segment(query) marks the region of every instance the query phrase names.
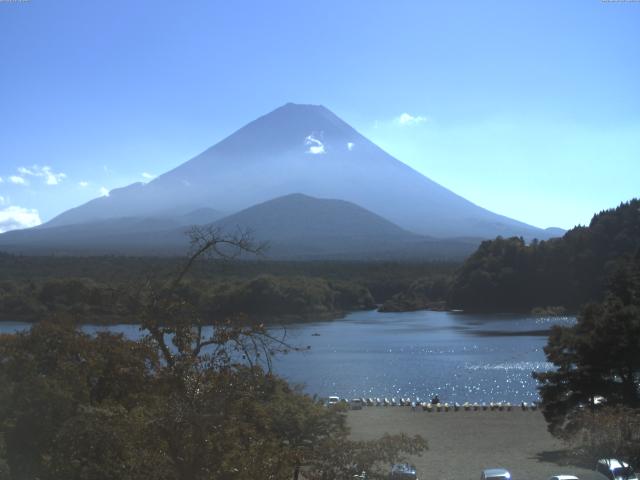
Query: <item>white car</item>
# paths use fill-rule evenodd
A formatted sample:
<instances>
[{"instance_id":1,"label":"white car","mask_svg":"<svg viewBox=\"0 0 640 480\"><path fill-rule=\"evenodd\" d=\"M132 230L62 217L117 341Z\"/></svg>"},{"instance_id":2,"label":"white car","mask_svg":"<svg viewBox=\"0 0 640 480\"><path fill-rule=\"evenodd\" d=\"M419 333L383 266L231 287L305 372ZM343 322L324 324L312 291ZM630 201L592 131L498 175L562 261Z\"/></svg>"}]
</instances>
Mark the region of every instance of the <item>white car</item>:
<instances>
[{"instance_id":1,"label":"white car","mask_svg":"<svg viewBox=\"0 0 640 480\"><path fill-rule=\"evenodd\" d=\"M598 460L595 470L603 475L610 480L638 480L637 474L636 474L631 466L625 462L615 459L610 458L608 459L602 459Z\"/></svg>"},{"instance_id":2,"label":"white car","mask_svg":"<svg viewBox=\"0 0 640 480\"><path fill-rule=\"evenodd\" d=\"M328 398L327 405L330 406L336 405L339 403L340 399L339 397L335 396L331 396L329 397Z\"/></svg>"},{"instance_id":3,"label":"white car","mask_svg":"<svg viewBox=\"0 0 640 480\"><path fill-rule=\"evenodd\" d=\"M576 476L572 475L560 474L561 475L556 475L551 477L550 476L548 480L578 480L580 479Z\"/></svg>"},{"instance_id":4,"label":"white car","mask_svg":"<svg viewBox=\"0 0 640 480\"><path fill-rule=\"evenodd\" d=\"M490 468L492 469L487 469L482 472L481 476L481 480L511 480L511 475L509 471L503 468Z\"/></svg>"}]
</instances>

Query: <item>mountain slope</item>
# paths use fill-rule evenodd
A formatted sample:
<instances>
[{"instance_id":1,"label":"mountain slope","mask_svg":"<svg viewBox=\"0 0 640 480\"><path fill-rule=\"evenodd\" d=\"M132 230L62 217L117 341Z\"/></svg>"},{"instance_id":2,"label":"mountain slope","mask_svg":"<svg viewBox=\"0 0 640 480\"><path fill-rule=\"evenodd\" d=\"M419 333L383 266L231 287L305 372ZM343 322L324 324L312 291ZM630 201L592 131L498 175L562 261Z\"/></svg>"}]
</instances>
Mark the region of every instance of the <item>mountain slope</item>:
<instances>
[{"instance_id":1,"label":"mountain slope","mask_svg":"<svg viewBox=\"0 0 640 480\"><path fill-rule=\"evenodd\" d=\"M109 196L95 199L83 205L65 212L40 228L47 228L119 217L124 210L131 216L148 217L184 214L199 208L210 207L229 214L274 198L297 192L316 197L341 199L355 203L412 232L437 237L473 237L492 238L497 235L548 238L551 233L488 211L468 201L434 182L392 157L322 106L287 104L252 122L194 158L146 184L137 183L111 192Z\"/></svg>"},{"instance_id":2,"label":"mountain slope","mask_svg":"<svg viewBox=\"0 0 640 480\"><path fill-rule=\"evenodd\" d=\"M223 215L212 209L200 209L181 215L158 217L126 217L110 218L88 222L50 227L46 228L38 227L30 229L10 231L0 235L0 250L21 253L60 254L102 254L106 253L139 254L151 253L160 254L170 254L183 253L186 248L184 231L192 225L209 223L218 219ZM175 235L175 231L180 231L181 235Z\"/></svg>"},{"instance_id":3,"label":"mountain slope","mask_svg":"<svg viewBox=\"0 0 640 480\"><path fill-rule=\"evenodd\" d=\"M367 255L392 249L399 249L408 244L414 244L421 240L420 236L406 231L379 216L352 203L341 200L319 199L300 194L293 194L268 201L249 208L218 221L213 225L227 231L238 229L249 229L256 241L269 243L267 255L273 257L318 256L349 254L360 254Z\"/></svg>"},{"instance_id":4,"label":"mountain slope","mask_svg":"<svg viewBox=\"0 0 640 480\"><path fill-rule=\"evenodd\" d=\"M300 194L292 194L262 203L206 225L230 233L240 230L249 230L257 243L269 243L264 256L273 259L396 259L410 258L439 259L463 259L479 245L480 239L459 239L437 240L411 233L375 214L352 203L341 200L319 199ZM79 224L10 232L0 237L0 250L16 253L70 254L182 255L187 251L189 244L186 224L171 223L161 219L119 218ZM183 220L193 215L178 217Z\"/></svg>"}]
</instances>

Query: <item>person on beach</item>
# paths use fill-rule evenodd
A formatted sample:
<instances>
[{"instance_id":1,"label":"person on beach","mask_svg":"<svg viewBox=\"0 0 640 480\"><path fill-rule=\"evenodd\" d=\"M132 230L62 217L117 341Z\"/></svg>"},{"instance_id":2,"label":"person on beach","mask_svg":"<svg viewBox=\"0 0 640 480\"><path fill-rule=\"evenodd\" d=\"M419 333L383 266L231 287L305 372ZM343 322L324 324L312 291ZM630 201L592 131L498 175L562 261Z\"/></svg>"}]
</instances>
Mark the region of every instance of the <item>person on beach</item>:
<instances>
[{"instance_id":1,"label":"person on beach","mask_svg":"<svg viewBox=\"0 0 640 480\"><path fill-rule=\"evenodd\" d=\"M432 405L436 405L440 403L440 400L437 394L432 398L431 403Z\"/></svg>"}]
</instances>

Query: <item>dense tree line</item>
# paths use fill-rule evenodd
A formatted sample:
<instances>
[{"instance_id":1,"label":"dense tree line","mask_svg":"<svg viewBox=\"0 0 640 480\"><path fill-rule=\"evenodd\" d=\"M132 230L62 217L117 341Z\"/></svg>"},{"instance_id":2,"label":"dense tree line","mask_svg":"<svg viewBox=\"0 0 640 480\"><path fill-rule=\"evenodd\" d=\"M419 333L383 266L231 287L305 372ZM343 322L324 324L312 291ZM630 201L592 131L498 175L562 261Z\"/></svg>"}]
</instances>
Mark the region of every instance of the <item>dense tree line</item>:
<instances>
[{"instance_id":1,"label":"dense tree line","mask_svg":"<svg viewBox=\"0 0 640 480\"><path fill-rule=\"evenodd\" d=\"M461 267L452 283L449 298L450 306L471 311L528 311L535 307L562 306L575 312L585 302L602 300L608 280L617 269L629 261L640 248L640 200L635 199L614 209L595 214L588 227L580 226L572 229L561 238L527 244L522 238L500 238L483 242L478 249Z\"/></svg>"},{"instance_id":2,"label":"dense tree line","mask_svg":"<svg viewBox=\"0 0 640 480\"><path fill-rule=\"evenodd\" d=\"M185 281L181 286L182 293L204 314L215 316L225 316L240 311L265 320L296 316L300 318L336 315L348 311L375 308L375 303L368 289L356 283L343 281L329 281L321 278L305 277L278 277L270 275L261 275L252 279L217 281L195 280ZM142 306L139 289L134 282L121 283L114 286L89 279L52 278L41 281L0 281L0 319L35 321L50 315L63 316L80 321L98 323L123 322L137 322Z\"/></svg>"},{"instance_id":3,"label":"dense tree line","mask_svg":"<svg viewBox=\"0 0 640 480\"><path fill-rule=\"evenodd\" d=\"M229 262L213 258L200 260L190 271L190 278L209 281L248 280L261 275L272 275L278 277L308 277L321 278L331 281L347 281L360 284L368 288L378 303L382 303L393 295L409 287L411 283L422 277L434 275L451 275L460 266L460 262L392 261L296 261L244 260ZM60 278L80 278L113 285L132 281L138 283L150 278L168 278L180 268L185 259L180 257L79 256L29 256L13 255L0 252L0 281L37 281Z\"/></svg>"},{"instance_id":4,"label":"dense tree line","mask_svg":"<svg viewBox=\"0 0 640 480\"><path fill-rule=\"evenodd\" d=\"M401 311L411 311L427 309L438 310L444 310L446 307L446 299L451 279L450 275L438 275L437 274L418 279L410 284L408 288L394 295L383 304L379 310L384 312Z\"/></svg>"},{"instance_id":5,"label":"dense tree line","mask_svg":"<svg viewBox=\"0 0 640 480\"><path fill-rule=\"evenodd\" d=\"M448 282L457 265L448 263L354 262L285 262L249 261L227 262L210 259L204 259L193 266L181 286L207 314L226 315L231 312L240 311L262 316L267 322L272 319L337 316L347 311L373 308L401 292L417 292L416 297L425 297L425 284ZM135 322L140 303L138 285L149 282L162 282L176 273L185 259L179 258L91 257L29 257L0 254L0 320L21 320L34 321L47 315L56 314L94 323ZM440 287L429 290L429 300L443 301L445 296Z\"/></svg>"}]
</instances>

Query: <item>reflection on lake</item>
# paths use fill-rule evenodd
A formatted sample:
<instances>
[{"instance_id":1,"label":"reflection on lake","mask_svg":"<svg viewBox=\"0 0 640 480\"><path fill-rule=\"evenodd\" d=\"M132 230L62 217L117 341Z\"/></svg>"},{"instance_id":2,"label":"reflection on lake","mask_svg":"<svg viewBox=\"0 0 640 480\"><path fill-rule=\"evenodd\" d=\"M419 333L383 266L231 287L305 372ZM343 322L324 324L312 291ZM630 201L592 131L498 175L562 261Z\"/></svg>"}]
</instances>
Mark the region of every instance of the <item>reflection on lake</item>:
<instances>
[{"instance_id":1,"label":"reflection on lake","mask_svg":"<svg viewBox=\"0 0 640 480\"><path fill-rule=\"evenodd\" d=\"M552 368L545 360L543 348L546 343L545 332L554 324L572 324L575 320L571 317L545 318L517 315L482 315L424 311L400 313L371 312L354 312L342 320L287 325L287 338L296 346L311 346L310 350L277 357L273 362L276 372L293 382L304 384L308 392L324 396L335 394L344 397L401 397L408 396L426 399L437 393L443 402L534 401L538 399L535 382L530 375L532 371ZM131 339L140 335L137 325L118 325L108 328L123 333ZM12 332L29 326L19 322L1 322L0 332ZM106 327L84 326L84 331L93 332Z\"/></svg>"},{"instance_id":2,"label":"reflection on lake","mask_svg":"<svg viewBox=\"0 0 640 480\"><path fill-rule=\"evenodd\" d=\"M356 312L339 321L289 326L288 333L294 343L311 346L309 353L297 353L276 360L275 369L291 381L304 383L308 391L324 396L332 394L349 397L408 396L426 399L437 393L443 402L534 401L538 399L536 383L531 376L531 371L548 369L552 366L546 362L543 350L546 340L545 332L554 324L572 324L575 320L569 317L545 318L517 315L478 315L420 311L400 313Z\"/></svg>"}]
</instances>

